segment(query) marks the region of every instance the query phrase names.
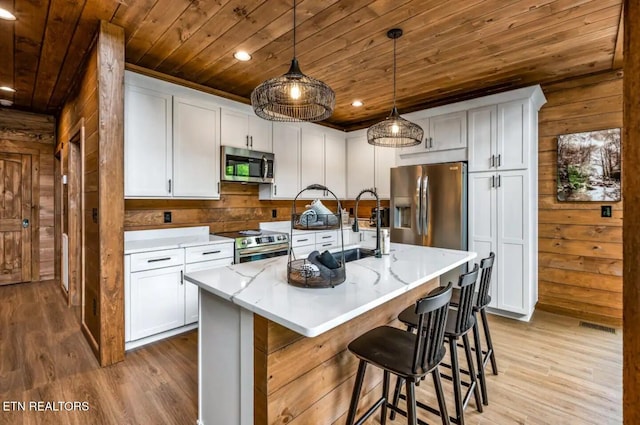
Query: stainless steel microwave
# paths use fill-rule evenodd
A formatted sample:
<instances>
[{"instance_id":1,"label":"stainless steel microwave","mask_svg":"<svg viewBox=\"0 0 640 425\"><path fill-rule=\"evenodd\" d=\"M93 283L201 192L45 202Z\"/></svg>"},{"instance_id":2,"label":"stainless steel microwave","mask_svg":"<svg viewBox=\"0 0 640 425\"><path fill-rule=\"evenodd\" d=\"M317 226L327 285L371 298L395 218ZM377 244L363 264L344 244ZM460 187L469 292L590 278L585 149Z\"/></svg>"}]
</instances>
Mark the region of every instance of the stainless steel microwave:
<instances>
[{"instance_id":1,"label":"stainless steel microwave","mask_svg":"<svg viewBox=\"0 0 640 425\"><path fill-rule=\"evenodd\" d=\"M273 153L262 152L227 146L221 146L221 180L248 183L273 183L274 179L274 157Z\"/></svg>"}]
</instances>

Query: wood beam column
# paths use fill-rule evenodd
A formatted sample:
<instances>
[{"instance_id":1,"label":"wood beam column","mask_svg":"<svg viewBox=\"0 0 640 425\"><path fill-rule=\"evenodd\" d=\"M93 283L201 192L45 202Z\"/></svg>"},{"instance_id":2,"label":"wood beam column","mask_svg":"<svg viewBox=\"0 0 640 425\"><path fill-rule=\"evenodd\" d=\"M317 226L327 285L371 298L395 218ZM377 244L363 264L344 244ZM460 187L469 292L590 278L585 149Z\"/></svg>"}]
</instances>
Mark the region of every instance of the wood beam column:
<instances>
[{"instance_id":1,"label":"wood beam column","mask_svg":"<svg viewBox=\"0 0 640 425\"><path fill-rule=\"evenodd\" d=\"M99 221L100 257L100 364L105 366L124 360L124 221L124 65L124 29L101 20L97 45L99 104Z\"/></svg>"},{"instance_id":2,"label":"wood beam column","mask_svg":"<svg viewBox=\"0 0 640 425\"><path fill-rule=\"evenodd\" d=\"M623 190L624 202L623 249L624 268L623 273L623 351L624 355L623 370L623 410L624 424L640 424L640 271L640 211L638 207L640 203L640 81L640 28L637 24L640 19L640 0L625 0L624 5L624 123L623 150Z\"/></svg>"}]
</instances>

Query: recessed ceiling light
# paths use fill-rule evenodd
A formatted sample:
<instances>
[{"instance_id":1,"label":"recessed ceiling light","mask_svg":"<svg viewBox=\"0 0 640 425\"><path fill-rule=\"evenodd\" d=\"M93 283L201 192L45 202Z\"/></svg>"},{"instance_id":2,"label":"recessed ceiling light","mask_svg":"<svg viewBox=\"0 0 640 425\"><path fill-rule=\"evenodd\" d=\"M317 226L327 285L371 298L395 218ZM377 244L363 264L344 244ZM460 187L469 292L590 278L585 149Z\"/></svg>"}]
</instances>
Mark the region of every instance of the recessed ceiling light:
<instances>
[{"instance_id":1,"label":"recessed ceiling light","mask_svg":"<svg viewBox=\"0 0 640 425\"><path fill-rule=\"evenodd\" d=\"M355 100L352 102L352 106L356 107L360 107L363 106L363 102L359 100Z\"/></svg>"},{"instance_id":2,"label":"recessed ceiling light","mask_svg":"<svg viewBox=\"0 0 640 425\"><path fill-rule=\"evenodd\" d=\"M10 87L6 86L0 86L0 90L2 91L14 93L16 92L16 90Z\"/></svg>"},{"instance_id":3,"label":"recessed ceiling light","mask_svg":"<svg viewBox=\"0 0 640 425\"><path fill-rule=\"evenodd\" d=\"M238 60L243 61L248 61L252 58L250 54L244 51L238 51L234 53L234 57Z\"/></svg>"},{"instance_id":4,"label":"recessed ceiling light","mask_svg":"<svg viewBox=\"0 0 640 425\"><path fill-rule=\"evenodd\" d=\"M0 19L9 20L14 21L12 20L16 20L16 17L6 9L0 8Z\"/></svg>"}]
</instances>

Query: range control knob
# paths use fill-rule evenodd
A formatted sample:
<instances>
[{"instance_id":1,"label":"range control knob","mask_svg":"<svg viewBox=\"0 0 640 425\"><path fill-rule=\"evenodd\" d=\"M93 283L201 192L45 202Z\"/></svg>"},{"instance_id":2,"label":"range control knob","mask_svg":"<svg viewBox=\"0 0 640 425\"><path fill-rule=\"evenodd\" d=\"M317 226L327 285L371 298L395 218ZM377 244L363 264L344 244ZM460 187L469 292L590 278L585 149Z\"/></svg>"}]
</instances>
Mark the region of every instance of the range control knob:
<instances>
[{"instance_id":1,"label":"range control knob","mask_svg":"<svg viewBox=\"0 0 640 425\"><path fill-rule=\"evenodd\" d=\"M278 235L277 238L277 240L283 240L287 238L283 235Z\"/></svg>"},{"instance_id":2,"label":"range control knob","mask_svg":"<svg viewBox=\"0 0 640 425\"><path fill-rule=\"evenodd\" d=\"M240 243L241 243L242 246L247 245L247 241L246 239L242 239Z\"/></svg>"}]
</instances>

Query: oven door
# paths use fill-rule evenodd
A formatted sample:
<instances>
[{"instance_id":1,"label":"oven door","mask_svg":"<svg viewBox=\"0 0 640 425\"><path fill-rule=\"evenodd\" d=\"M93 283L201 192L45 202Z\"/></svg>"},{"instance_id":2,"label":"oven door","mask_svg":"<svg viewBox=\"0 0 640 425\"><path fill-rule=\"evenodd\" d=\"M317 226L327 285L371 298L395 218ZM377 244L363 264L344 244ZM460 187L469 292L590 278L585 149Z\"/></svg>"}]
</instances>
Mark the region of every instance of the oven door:
<instances>
[{"instance_id":1,"label":"oven door","mask_svg":"<svg viewBox=\"0 0 640 425\"><path fill-rule=\"evenodd\" d=\"M281 256L288 255L289 243L285 243L240 249L236 250L235 261L236 264L266 259Z\"/></svg>"}]
</instances>

